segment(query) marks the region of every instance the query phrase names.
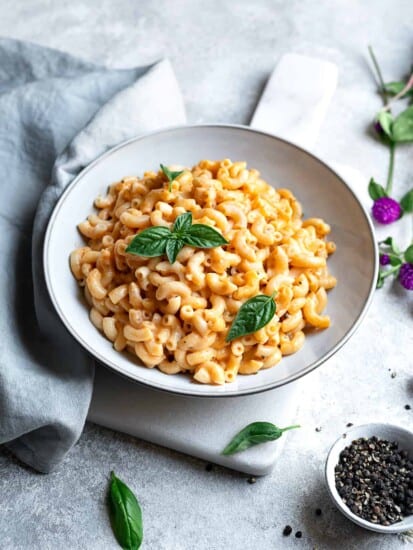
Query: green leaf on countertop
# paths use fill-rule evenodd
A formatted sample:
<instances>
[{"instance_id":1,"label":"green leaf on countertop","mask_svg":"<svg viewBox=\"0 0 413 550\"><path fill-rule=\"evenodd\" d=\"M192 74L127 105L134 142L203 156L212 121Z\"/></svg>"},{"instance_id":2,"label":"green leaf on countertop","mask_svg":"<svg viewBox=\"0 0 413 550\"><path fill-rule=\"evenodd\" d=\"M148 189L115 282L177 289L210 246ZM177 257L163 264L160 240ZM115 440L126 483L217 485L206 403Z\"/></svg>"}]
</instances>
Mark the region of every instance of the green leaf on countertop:
<instances>
[{"instance_id":1,"label":"green leaf on countertop","mask_svg":"<svg viewBox=\"0 0 413 550\"><path fill-rule=\"evenodd\" d=\"M109 509L112 528L119 545L125 550L138 550L142 544L143 536L143 531L142 514L140 506L133 492L120 479L115 476L114 472L111 472L111 476L109 490Z\"/></svg>"},{"instance_id":2,"label":"green leaf on countertop","mask_svg":"<svg viewBox=\"0 0 413 550\"><path fill-rule=\"evenodd\" d=\"M248 425L237 434L234 437L222 452L222 455L231 455L245 450L258 444L276 440L280 438L284 432L293 429L299 428L299 425L295 425L284 428L279 428L271 422L255 422Z\"/></svg>"}]
</instances>

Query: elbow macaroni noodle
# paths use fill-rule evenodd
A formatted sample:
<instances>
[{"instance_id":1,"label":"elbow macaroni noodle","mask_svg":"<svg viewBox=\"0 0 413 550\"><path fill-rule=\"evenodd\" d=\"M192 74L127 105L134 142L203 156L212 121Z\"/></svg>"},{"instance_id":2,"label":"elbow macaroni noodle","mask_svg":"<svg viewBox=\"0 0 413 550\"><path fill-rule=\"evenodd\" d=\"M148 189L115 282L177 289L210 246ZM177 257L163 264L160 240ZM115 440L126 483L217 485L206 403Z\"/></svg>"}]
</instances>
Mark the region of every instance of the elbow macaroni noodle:
<instances>
[{"instance_id":1,"label":"elbow macaroni noodle","mask_svg":"<svg viewBox=\"0 0 413 550\"><path fill-rule=\"evenodd\" d=\"M146 172L142 178L127 177L109 187L108 195L95 199L96 213L77 226L88 244L73 251L70 259L71 271L84 290L92 322L113 344L117 351L127 350L137 355L148 368L157 367L166 374L189 372L197 382L208 384L232 383L238 374L251 374L276 365L283 356L297 352L304 345L306 327L324 329L330 325L330 318L322 313L327 303L327 291L336 285L336 280L327 270L327 257L335 251L335 244L324 239L330 231L329 225L319 218L302 219L301 205L287 188L276 190L264 181L256 169L247 169L246 162L225 161L203 160L191 170L187 169L173 182L171 192L162 173ZM147 258L125 253L127 246L139 231L155 225L171 227L177 216L188 211L192 212L194 222L213 226L229 241L228 245L201 250L185 246L172 266L164 257ZM272 294L275 290L277 311L274 318L260 330L227 343L225 337L238 310L246 300L258 294Z\"/></svg>"}]
</instances>

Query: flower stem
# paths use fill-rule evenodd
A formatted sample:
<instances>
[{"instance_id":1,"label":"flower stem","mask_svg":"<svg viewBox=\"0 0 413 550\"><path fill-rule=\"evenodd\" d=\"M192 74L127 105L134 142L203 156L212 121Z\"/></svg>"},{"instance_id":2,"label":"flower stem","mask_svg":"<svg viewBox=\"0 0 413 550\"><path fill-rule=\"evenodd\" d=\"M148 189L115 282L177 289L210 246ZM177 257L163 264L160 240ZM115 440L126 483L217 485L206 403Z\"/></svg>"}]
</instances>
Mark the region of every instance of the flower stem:
<instances>
[{"instance_id":1,"label":"flower stem","mask_svg":"<svg viewBox=\"0 0 413 550\"><path fill-rule=\"evenodd\" d=\"M387 93L385 88L385 84L382 75L381 70L378 63L375 55L371 45L369 45L368 48L369 53L373 64L376 71L380 86L380 93L382 94L385 106L386 106L388 102L388 98Z\"/></svg>"},{"instance_id":2,"label":"flower stem","mask_svg":"<svg viewBox=\"0 0 413 550\"><path fill-rule=\"evenodd\" d=\"M383 279L386 278L400 269L400 265L396 265L398 266L393 266L393 267L383 272L381 272L381 276Z\"/></svg>"},{"instance_id":3,"label":"flower stem","mask_svg":"<svg viewBox=\"0 0 413 550\"><path fill-rule=\"evenodd\" d=\"M395 143L391 141L389 146L390 152L390 156L389 163L387 180L386 187L386 191L388 195L391 195L393 182L394 165L395 155Z\"/></svg>"}]
</instances>

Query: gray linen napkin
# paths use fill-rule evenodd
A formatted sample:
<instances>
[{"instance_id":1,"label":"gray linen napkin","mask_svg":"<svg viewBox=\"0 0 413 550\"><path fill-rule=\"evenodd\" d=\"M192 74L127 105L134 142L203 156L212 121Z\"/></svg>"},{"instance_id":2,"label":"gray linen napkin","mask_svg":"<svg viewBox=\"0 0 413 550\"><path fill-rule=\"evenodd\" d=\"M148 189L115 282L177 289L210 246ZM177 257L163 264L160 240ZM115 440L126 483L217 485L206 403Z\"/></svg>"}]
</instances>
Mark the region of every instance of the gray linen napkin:
<instances>
[{"instance_id":1,"label":"gray linen napkin","mask_svg":"<svg viewBox=\"0 0 413 550\"><path fill-rule=\"evenodd\" d=\"M185 110L177 82L169 62L165 60L148 67L120 70L107 69L75 58L65 53L11 39L0 39L0 301L0 443L5 443L23 461L42 472L49 472L57 465L80 436L91 399L94 369L92 361L63 327L48 297L42 267L42 252L44 233L53 208L63 190L79 171L107 149L126 139L150 130L185 122Z\"/></svg>"}]
</instances>

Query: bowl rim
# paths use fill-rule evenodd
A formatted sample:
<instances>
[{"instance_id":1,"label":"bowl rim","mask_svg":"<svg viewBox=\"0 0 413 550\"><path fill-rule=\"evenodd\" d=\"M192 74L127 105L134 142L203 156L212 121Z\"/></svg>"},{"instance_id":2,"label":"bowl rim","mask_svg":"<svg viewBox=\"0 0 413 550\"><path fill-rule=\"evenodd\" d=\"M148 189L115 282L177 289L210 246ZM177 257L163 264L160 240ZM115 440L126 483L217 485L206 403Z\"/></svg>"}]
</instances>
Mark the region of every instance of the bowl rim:
<instances>
[{"instance_id":1,"label":"bowl rim","mask_svg":"<svg viewBox=\"0 0 413 550\"><path fill-rule=\"evenodd\" d=\"M387 526L372 523L354 514L343 501L336 488L334 475L330 477L330 470L334 474L334 468L337 463L332 464L333 460L333 453L343 441L343 435L334 441L329 451L326 459L324 472L325 476L325 482L330 496L337 508L349 519L359 526L368 530L384 534L395 534L407 531L410 528L405 526L401 527L400 522ZM380 430L384 428L392 433L403 432L413 441L413 432L401 426L395 424L375 422L363 424L353 426L345 432L347 438L352 432L362 430L370 431L375 429ZM413 526L413 513L405 518L411 518L412 528ZM352 438L350 437L347 446L351 444ZM397 435L393 440L398 441ZM364 437L361 433L358 437ZM375 437L381 437L379 434Z\"/></svg>"},{"instance_id":2,"label":"bowl rim","mask_svg":"<svg viewBox=\"0 0 413 550\"><path fill-rule=\"evenodd\" d=\"M43 245L43 268L47 290L53 305L62 323L73 337L92 357L98 360L105 366L136 383L144 385L153 389L190 397L213 398L237 397L256 394L281 387L297 380L314 370L337 353L358 329L371 304L375 290L379 267L378 254L378 249L372 221L364 206L352 189L340 175L327 163L306 149L275 135L240 124L210 123L175 125L141 134L124 141L109 149L81 170L77 176L67 185L54 207L46 229ZM67 196L84 176L98 164L106 160L119 150L133 143L161 134L184 130L195 130L204 128L231 129L262 135L281 142L293 148L300 154L307 156L327 169L353 197L358 204L366 219L373 250L373 273L368 294L359 314L350 328L335 345L328 352L299 372L286 377L279 382L271 382L258 388L247 388L229 393L213 390L207 393L193 391L189 388L175 388L138 378L133 378L113 361L107 359L79 334L62 310L54 293L47 259L50 241L55 221Z\"/></svg>"}]
</instances>

